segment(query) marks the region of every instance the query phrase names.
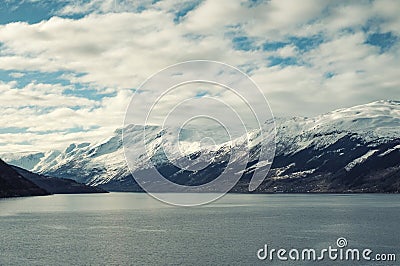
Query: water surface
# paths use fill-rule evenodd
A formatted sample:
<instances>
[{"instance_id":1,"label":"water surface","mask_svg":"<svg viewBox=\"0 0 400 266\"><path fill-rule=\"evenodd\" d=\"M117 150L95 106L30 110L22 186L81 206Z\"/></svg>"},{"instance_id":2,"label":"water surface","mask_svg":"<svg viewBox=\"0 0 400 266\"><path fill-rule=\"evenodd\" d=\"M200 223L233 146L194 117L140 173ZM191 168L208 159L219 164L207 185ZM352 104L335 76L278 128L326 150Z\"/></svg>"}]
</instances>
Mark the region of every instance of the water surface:
<instances>
[{"instance_id":1,"label":"water surface","mask_svg":"<svg viewBox=\"0 0 400 266\"><path fill-rule=\"evenodd\" d=\"M346 237L349 246L359 248L369 248L382 253L396 253L399 260L400 242L400 195L368 194L346 195L319 195L292 194L258 195L230 194L211 204L195 208L175 207L160 202L145 194L135 193L111 193L106 194L58 195L0 200L0 265L175 265L265 265L270 264L286 265L291 263L264 261L257 260L256 252L266 244L275 248L309 248L322 249L335 244L338 237ZM333 265L332 261L314 262L319 265ZM346 262L347 265L365 265L365 262L359 264ZM397 265L386 262L378 265ZM369 265L376 265L370 261Z\"/></svg>"}]
</instances>

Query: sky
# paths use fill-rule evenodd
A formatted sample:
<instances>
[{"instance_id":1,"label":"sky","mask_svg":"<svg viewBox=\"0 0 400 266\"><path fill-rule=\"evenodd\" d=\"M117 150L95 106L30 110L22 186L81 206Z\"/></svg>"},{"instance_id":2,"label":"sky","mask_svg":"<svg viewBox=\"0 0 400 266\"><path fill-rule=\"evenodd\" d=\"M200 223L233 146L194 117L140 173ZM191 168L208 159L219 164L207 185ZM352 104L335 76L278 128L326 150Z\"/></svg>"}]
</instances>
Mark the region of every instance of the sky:
<instances>
[{"instance_id":1,"label":"sky","mask_svg":"<svg viewBox=\"0 0 400 266\"><path fill-rule=\"evenodd\" d=\"M0 5L0 152L46 151L63 148L73 142L93 142L111 135L114 130L123 126L124 116L132 96L140 91L140 86L148 77L171 65L190 60L212 60L232 65L247 74L258 86L265 96L275 116L313 116L333 110L384 99L399 100L400 77L400 1L328 1L307 0L299 1L277 0L266 1L256 0L193 0L139 1L125 0L3 0ZM184 97L200 98L212 95L223 100L225 96L207 87L198 87L170 97L171 101L182 101ZM145 91L142 95L143 104L148 104Z\"/></svg>"}]
</instances>

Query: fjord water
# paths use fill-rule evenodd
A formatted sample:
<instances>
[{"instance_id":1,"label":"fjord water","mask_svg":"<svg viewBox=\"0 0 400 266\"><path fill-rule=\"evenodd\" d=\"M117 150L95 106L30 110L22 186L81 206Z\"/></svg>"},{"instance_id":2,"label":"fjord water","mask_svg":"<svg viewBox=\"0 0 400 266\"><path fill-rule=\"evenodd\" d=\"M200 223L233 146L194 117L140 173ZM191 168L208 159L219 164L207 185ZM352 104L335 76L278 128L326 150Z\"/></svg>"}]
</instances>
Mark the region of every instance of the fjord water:
<instances>
[{"instance_id":1,"label":"fjord water","mask_svg":"<svg viewBox=\"0 0 400 266\"><path fill-rule=\"evenodd\" d=\"M309 248L321 249L336 245L336 238L345 237L348 242L348 246L361 249L368 248L381 253L396 253L399 260L400 242L400 195L369 194L339 195L317 194L318 195L292 194L258 195L229 194L214 203L194 208L169 206L156 200L145 194L135 193L112 193L106 194L57 195L0 200L0 265L164 265L168 264L197 265L262 265L278 263L275 261L258 261L256 251L267 244L272 248L298 249ZM327 265L334 263L327 260L316 264ZM350 262L346 265L363 265ZM377 265L396 265L387 263Z\"/></svg>"}]
</instances>

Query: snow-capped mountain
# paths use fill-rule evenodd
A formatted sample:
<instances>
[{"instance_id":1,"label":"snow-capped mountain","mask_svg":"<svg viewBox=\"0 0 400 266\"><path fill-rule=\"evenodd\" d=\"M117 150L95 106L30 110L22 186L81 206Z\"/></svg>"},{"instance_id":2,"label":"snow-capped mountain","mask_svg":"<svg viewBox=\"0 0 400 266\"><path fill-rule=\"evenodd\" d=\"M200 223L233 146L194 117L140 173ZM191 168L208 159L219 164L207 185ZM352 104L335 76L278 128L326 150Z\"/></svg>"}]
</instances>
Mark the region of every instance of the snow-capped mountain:
<instances>
[{"instance_id":1,"label":"snow-capped mountain","mask_svg":"<svg viewBox=\"0 0 400 266\"><path fill-rule=\"evenodd\" d=\"M338 110L312 118L298 117L276 119L276 155L268 176L256 192L272 192L276 191L297 192L313 191L317 192L370 191L400 191L400 101L378 101L371 103ZM149 161L147 154L135 153L134 163L130 165L134 172L145 172L152 165L175 182L190 185L203 184L208 182L225 168L231 152L234 147L247 145L250 150L250 159L239 183L232 190L240 192L248 191L248 184L256 167L269 167L270 162L257 160L260 149L268 140L257 131L253 131L244 136L229 142L221 141L215 145L200 147L198 143L186 141L184 147L178 151L174 145L165 145L164 150L160 149L162 140L168 139L173 132L154 126L146 128L146 142L147 152L152 156ZM141 190L132 177L126 163L122 141L122 129L118 129L113 136L99 143L90 143L72 144L63 151L51 151L43 153L0 155L5 161L33 171L59 177L69 178L92 185L102 186L107 189L125 191L136 191ZM190 156L196 158L199 154L206 155L213 161L208 167L194 172L182 170L175 166L183 157ZM142 141L143 126L128 126L124 131L124 138L129 140L129 144L134 151L137 144L139 152Z\"/></svg>"},{"instance_id":2,"label":"snow-capped mountain","mask_svg":"<svg viewBox=\"0 0 400 266\"><path fill-rule=\"evenodd\" d=\"M312 118L295 118L278 121L277 132L277 152L272 169L269 174L269 179L260 187L258 191L295 191L304 192L308 191L333 192L354 191L359 192L368 191L391 192L400 190L400 101L378 101L371 103L338 110Z\"/></svg>"},{"instance_id":3,"label":"snow-capped mountain","mask_svg":"<svg viewBox=\"0 0 400 266\"><path fill-rule=\"evenodd\" d=\"M0 154L1 158L5 161L12 165L23 167L24 169L31 170L37 165L40 163L42 158L45 157L45 153L41 152L22 152L20 153L6 153Z\"/></svg>"}]
</instances>

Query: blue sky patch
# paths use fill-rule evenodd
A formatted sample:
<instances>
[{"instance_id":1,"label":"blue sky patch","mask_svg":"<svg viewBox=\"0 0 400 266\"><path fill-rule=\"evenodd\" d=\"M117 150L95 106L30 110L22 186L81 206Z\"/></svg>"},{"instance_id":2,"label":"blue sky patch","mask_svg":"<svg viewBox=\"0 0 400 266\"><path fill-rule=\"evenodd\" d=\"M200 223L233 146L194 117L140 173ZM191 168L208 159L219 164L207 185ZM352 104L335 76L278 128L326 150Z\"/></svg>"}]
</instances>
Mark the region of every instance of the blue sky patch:
<instances>
[{"instance_id":1,"label":"blue sky patch","mask_svg":"<svg viewBox=\"0 0 400 266\"><path fill-rule=\"evenodd\" d=\"M368 44L379 47L381 52L384 52L390 49L393 45L397 43L399 38L391 32L388 32L384 33L375 33L368 35L367 39L365 43Z\"/></svg>"},{"instance_id":2,"label":"blue sky patch","mask_svg":"<svg viewBox=\"0 0 400 266\"><path fill-rule=\"evenodd\" d=\"M59 10L69 2L65 1L60 1L42 0L33 2L20 0L8 1L3 0L0 6L0 24L6 24L12 22L21 21L26 22L31 24L39 22L51 18L57 10Z\"/></svg>"},{"instance_id":3,"label":"blue sky patch","mask_svg":"<svg viewBox=\"0 0 400 266\"><path fill-rule=\"evenodd\" d=\"M15 80L17 83L19 87L23 87L33 82L37 83L54 84L60 84L64 86L70 85L70 81L63 78L61 78L61 75L66 74L69 72L59 71L51 72L29 71L22 71L24 72L16 71L6 71L6 73L8 73L9 78L8 76L7 80ZM20 73L24 75L21 77L16 77L12 76L16 73ZM0 76L1 79L4 76ZM1 69L0 72L1 74Z\"/></svg>"},{"instance_id":4,"label":"blue sky patch","mask_svg":"<svg viewBox=\"0 0 400 266\"><path fill-rule=\"evenodd\" d=\"M68 89L64 90L63 95L68 95L85 98L96 101L99 101L106 97L114 97L118 94L116 92L110 93L102 93L95 89L87 88L84 87L80 88L76 88L76 87L73 89Z\"/></svg>"},{"instance_id":5,"label":"blue sky patch","mask_svg":"<svg viewBox=\"0 0 400 266\"><path fill-rule=\"evenodd\" d=\"M23 133L27 132L27 130L28 128L11 127L0 127L0 134L8 134Z\"/></svg>"},{"instance_id":6,"label":"blue sky patch","mask_svg":"<svg viewBox=\"0 0 400 266\"><path fill-rule=\"evenodd\" d=\"M315 36L307 37L290 37L289 39L289 43L295 45L300 52L306 52L314 49L324 42L324 38L322 36L318 35L313 35Z\"/></svg>"},{"instance_id":7,"label":"blue sky patch","mask_svg":"<svg viewBox=\"0 0 400 266\"><path fill-rule=\"evenodd\" d=\"M5 70L1 70L0 68L0 81L5 82L3 83L7 83L14 80L16 79L10 76L11 72L12 73L16 71Z\"/></svg>"},{"instance_id":8,"label":"blue sky patch","mask_svg":"<svg viewBox=\"0 0 400 266\"><path fill-rule=\"evenodd\" d=\"M284 47L288 45L294 45L301 52L306 52L316 48L321 44L325 41L324 40L323 36L319 35L313 35L315 36L307 37L289 37L286 41L272 42L265 42L262 47L264 52L265 51L274 51Z\"/></svg>"},{"instance_id":9,"label":"blue sky patch","mask_svg":"<svg viewBox=\"0 0 400 266\"><path fill-rule=\"evenodd\" d=\"M251 8L254 7L255 7L264 2L266 2L266 0L249 0L245 3L242 3L245 5Z\"/></svg>"},{"instance_id":10,"label":"blue sky patch","mask_svg":"<svg viewBox=\"0 0 400 266\"><path fill-rule=\"evenodd\" d=\"M239 69L248 75L250 75L255 71L253 70L257 70L259 67L258 68L257 64L253 64L249 63L250 64L243 64L238 66Z\"/></svg>"},{"instance_id":11,"label":"blue sky patch","mask_svg":"<svg viewBox=\"0 0 400 266\"><path fill-rule=\"evenodd\" d=\"M118 94L116 92L110 93L103 93L95 88L90 88L90 84L78 83L72 83L67 79L63 78L62 75L67 74L72 74L72 72L57 71L55 72L26 71L0 70L0 80L6 83L14 81L18 82L17 83L16 88L22 88L33 82L39 84L61 85L65 87L62 93L63 95L67 95L86 98L96 101L99 101L106 97L114 97ZM77 74L73 74L77 77L80 77L86 74L83 73L79 73ZM23 75L20 78L19 75Z\"/></svg>"},{"instance_id":12,"label":"blue sky patch","mask_svg":"<svg viewBox=\"0 0 400 266\"><path fill-rule=\"evenodd\" d=\"M209 94L208 91L200 91L196 93L195 98L201 98Z\"/></svg>"},{"instance_id":13,"label":"blue sky patch","mask_svg":"<svg viewBox=\"0 0 400 266\"><path fill-rule=\"evenodd\" d=\"M257 49L257 48L254 44L254 39L244 36L240 36L238 37L234 37L232 40L233 48L236 50L248 51Z\"/></svg>"},{"instance_id":14,"label":"blue sky patch","mask_svg":"<svg viewBox=\"0 0 400 266\"><path fill-rule=\"evenodd\" d=\"M324 78L328 79L332 78L337 74L333 72L327 72L325 73L324 74Z\"/></svg>"},{"instance_id":15,"label":"blue sky patch","mask_svg":"<svg viewBox=\"0 0 400 266\"><path fill-rule=\"evenodd\" d=\"M270 56L272 57L268 57L269 62L268 65L270 67L279 65L285 67L283 66L295 65L299 65L299 63L297 59L293 57L284 57L286 58L275 56Z\"/></svg>"},{"instance_id":16,"label":"blue sky patch","mask_svg":"<svg viewBox=\"0 0 400 266\"><path fill-rule=\"evenodd\" d=\"M263 49L263 51L274 51L287 45L289 43L287 42L265 42L262 47Z\"/></svg>"},{"instance_id":17,"label":"blue sky patch","mask_svg":"<svg viewBox=\"0 0 400 266\"><path fill-rule=\"evenodd\" d=\"M192 2L184 2L182 6L179 10L175 12L174 23L179 23L187 14L188 13L198 7L202 1L194 1Z\"/></svg>"},{"instance_id":18,"label":"blue sky patch","mask_svg":"<svg viewBox=\"0 0 400 266\"><path fill-rule=\"evenodd\" d=\"M191 40L195 40L195 41L203 39L206 36L198 34L192 34L191 33L183 35L183 37Z\"/></svg>"}]
</instances>

